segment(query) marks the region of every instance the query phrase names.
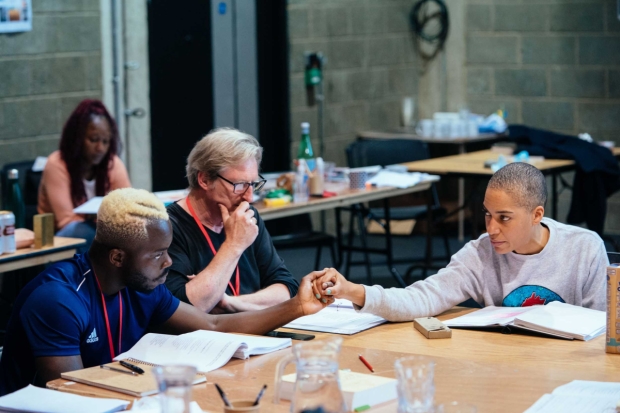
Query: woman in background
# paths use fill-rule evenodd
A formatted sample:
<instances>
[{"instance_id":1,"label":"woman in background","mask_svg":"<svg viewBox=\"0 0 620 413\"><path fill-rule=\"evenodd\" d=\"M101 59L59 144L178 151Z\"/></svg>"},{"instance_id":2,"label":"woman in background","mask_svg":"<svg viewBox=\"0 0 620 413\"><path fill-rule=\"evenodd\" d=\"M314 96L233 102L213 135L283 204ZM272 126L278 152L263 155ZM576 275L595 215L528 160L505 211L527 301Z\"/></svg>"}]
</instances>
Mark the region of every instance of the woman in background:
<instances>
[{"instance_id":1,"label":"woman in background","mask_svg":"<svg viewBox=\"0 0 620 413\"><path fill-rule=\"evenodd\" d=\"M73 111L63 128L59 149L49 156L42 177L38 197L38 213L53 213L55 217L56 235L61 236L87 239L86 250L95 236L95 217L75 214L72 210L95 196L103 196L112 190L131 186L125 166L117 155L120 148L120 142L116 123L100 100L85 99Z\"/></svg>"}]
</instances>

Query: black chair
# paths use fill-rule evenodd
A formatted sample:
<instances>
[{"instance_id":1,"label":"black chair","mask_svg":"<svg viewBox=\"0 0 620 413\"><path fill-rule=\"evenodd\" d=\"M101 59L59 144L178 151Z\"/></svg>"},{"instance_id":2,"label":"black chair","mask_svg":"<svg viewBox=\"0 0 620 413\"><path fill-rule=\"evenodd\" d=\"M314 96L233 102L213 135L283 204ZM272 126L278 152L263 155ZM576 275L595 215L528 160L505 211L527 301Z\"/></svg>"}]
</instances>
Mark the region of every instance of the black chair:
<instances>
[{"instance_id":1,"label":"black chair","mask_svg":"<svg viewBox=\"0 0 620 413\"><path fill-rule=\"evenodd\" d=\"M18 179L25 206L25 227L32 230L33 228L33 218L37 213L38 195L38 191L41 179L42 172L32 172L33 160L5 164L0 173L0 180L2 205L6 205L9 197L10 189L8 185L8 172L12 169L18 170Z\"/></svg>"},{"instance_id":2,"label":"black chair","mask_svg":"<svg viewBox=\"0 0 620 413\"><path fill-rule=\"evenodd\" d=\"M331 256L334 267L338 267L335 248L335 237L325 233L313 230L310 214L302 214L291 217L287 217L265 221L265 225L271 237L273 243L276 250L315 247L317 248L315 259L315 264L313 270L319 270L320 262L323 247L330 247Z\"/></svg>"},{"instance_id":3,"label":"black chair","mask_svg":"<svg viewBox=\"0 0 620 413\"><path fill-rule=\"evenodd\" d=\"M392 139L388 140L380 139L360 139L347 147L346 152L349 167L360 167L378 165L384 166L428 159L429 155L427 144L422 141L403 139ZM431 190L432 202L426 205L399 207L390 207L388 212L390 220L400 220L413 219L417 221L427 220L430 206L430 210L433 226L440 226L446 255L434 259L449 260L451 256L448 237L443 224L443 220L448 213L440 204L435 185L433 184ZM363 249L366 245L366 228L364 224L365 220L371 220L375 221L385 228L386 208L369 208L360 204L351 209L352 213L349 228L349 244L351 246L353 226L353 220L357 220ZM422 278L426 277L427 270L433 259L431 250L427 244L425 264L411 266L408 270L406 275L407 279L413 270L421 268L423 272ZM369 282L371 277L370 270L370 260L367 252L365 252L364 261L367 268ZM348 277L351 264L358 264L351 261L351 253L348 253L345 277ZM426 242L432 241L432 235L433 227L426 230L431 232ZM404 262L420 261L414 259L398 260L398 262ZM387 250L390 260L392 252Z\"/></svg>"}]
</instances>

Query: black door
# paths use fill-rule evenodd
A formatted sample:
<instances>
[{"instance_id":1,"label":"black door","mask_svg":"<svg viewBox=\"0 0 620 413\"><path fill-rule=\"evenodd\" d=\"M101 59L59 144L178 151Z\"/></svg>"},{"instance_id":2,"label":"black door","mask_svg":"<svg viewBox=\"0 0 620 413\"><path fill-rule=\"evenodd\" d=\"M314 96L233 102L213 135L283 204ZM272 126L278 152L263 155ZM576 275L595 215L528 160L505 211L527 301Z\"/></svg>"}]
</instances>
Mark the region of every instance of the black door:
<instances>
[{"instance_id":1,"label":"black door","mask_svg":"<svg viewBox=\"0 0 620 413\"><path fill-rule=\"evenodd\" d=\"M185 173L186 159L195 142L211 130L213 126L210 20L210 2L190 0L150 0L148 5L150 80L152 165L153 190L157 191L186 188L187 184Z\"/></svg>"}]
</instances>

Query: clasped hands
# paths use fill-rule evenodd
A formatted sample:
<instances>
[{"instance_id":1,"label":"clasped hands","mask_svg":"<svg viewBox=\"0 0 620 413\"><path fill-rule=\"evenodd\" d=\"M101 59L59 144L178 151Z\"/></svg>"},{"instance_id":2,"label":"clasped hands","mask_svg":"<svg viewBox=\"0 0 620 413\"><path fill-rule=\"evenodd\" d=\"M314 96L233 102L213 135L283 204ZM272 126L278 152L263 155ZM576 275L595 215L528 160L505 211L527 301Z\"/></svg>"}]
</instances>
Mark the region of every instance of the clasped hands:
<instances>
[{"instance_id":1,"label":"clasped hands","mask_svg":"<svg viewBox=\"0 0 620 413\"><path fill-rule=\"evenodd\" d=\"M315 278L312 283L313 285L313 291L316 299L324 303L332 300L329 299L341 298L345 298L347 285L348 281L334 268L325 268L322 272L323 274Z\"/></svg>"}]
</instances>

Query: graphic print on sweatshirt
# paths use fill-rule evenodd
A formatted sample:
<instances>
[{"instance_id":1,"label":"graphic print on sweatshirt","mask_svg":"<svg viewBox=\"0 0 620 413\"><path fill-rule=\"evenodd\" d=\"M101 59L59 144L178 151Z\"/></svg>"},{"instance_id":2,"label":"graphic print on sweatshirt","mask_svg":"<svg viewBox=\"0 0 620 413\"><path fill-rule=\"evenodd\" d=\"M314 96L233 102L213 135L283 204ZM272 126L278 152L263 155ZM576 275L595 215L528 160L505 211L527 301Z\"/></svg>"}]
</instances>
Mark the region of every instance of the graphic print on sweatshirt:
<instances>
[{"instance_id":1,"label":"graphic print on sweatshirt","mask_svg":"<svg viewBox=\"0 0 620 413\"><path fill-rule=\"evenodd\" d=\"M558 294L545 287L534 285L524 285L515 289L506 296L502 302L502 306L511 307L524 307L536 305L544 305L554 301L565 302Z\"/></svg>"}]
</instances>

